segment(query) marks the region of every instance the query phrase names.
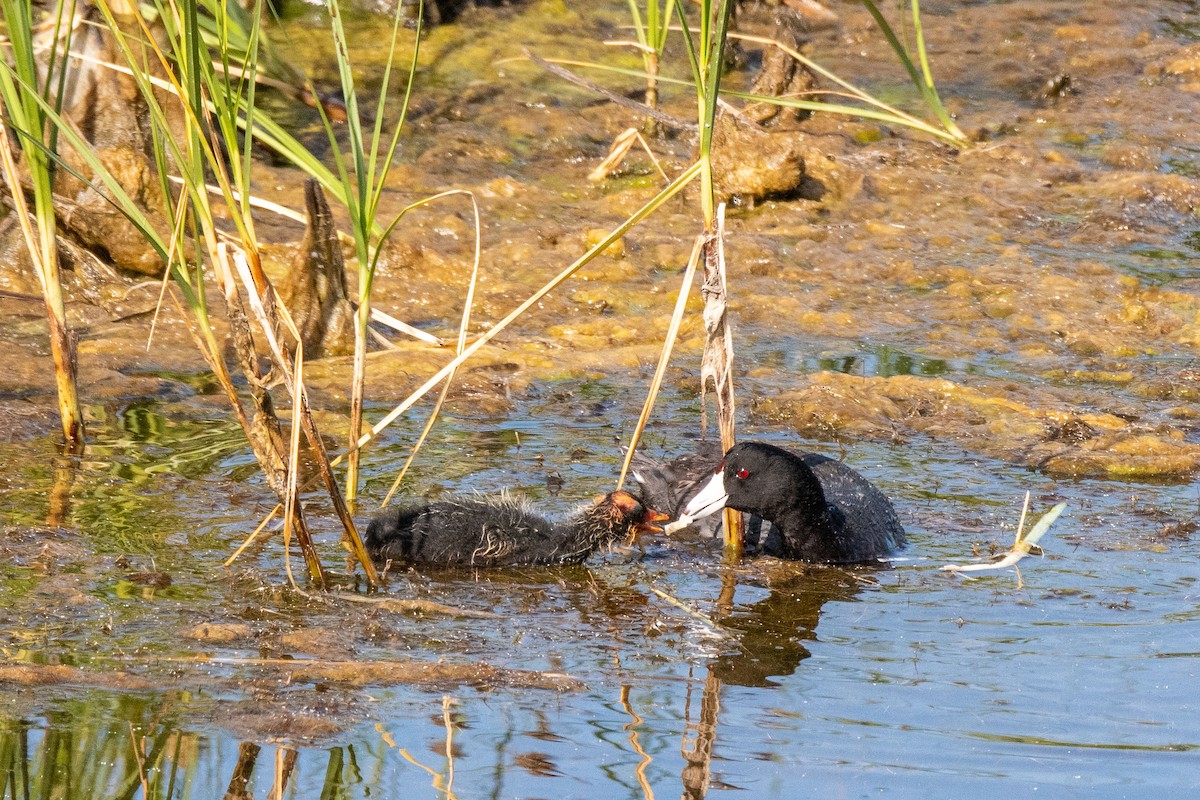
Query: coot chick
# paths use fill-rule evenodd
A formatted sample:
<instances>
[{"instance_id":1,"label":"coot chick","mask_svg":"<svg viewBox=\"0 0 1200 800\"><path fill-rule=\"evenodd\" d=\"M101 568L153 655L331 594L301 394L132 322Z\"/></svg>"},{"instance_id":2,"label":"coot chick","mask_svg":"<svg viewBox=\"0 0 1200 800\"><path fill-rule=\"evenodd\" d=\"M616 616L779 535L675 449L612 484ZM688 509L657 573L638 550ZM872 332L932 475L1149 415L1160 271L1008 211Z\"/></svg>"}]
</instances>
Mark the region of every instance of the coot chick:
<instances>
[{"instance_id":1,"label":"coot chick","mask_svg":"<svg viewBox=\"0 0 1200 800\"><path fill-rule=\"evenodd\" d=\"M780 534L780 557L811 562L848 563L874 560L905 546L906 538L893 507L885 495L860 474L837 461L813 453L799 455L769 444L746 442L729 449L710 481L686 505L683 513L699 519L727 507L757 515L775 524Z\"/></svg>"},{"instance_id":2,"label":"coot chick","mask_svg":"<svg viewBox=\"0 0 1200 800\"><path fill-rule=\"evenodd\" d=\"M425 504L388 509L369 523L364 543L373 560L385 564L390 561L479 567L576 564L582 562L598 549L626 539L639 530L657 530L654 523L668 518L648 507L629 492L619 491L602 496L567 519L555 523L536 514L527 500L504 493L491 496L460 496Z\"/></svg>"}]
</instances>

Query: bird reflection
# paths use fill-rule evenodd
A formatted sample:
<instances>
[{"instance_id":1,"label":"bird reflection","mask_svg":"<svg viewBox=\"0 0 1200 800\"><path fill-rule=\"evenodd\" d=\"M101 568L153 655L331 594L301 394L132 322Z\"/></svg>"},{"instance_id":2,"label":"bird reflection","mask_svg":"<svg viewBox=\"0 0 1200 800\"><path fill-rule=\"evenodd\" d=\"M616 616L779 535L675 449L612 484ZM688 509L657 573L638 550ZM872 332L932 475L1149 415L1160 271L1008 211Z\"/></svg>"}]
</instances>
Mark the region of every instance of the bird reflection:
<instances>
[{"instance_id":1,"label":"bird reflection","mask_svg":"<svg viewBox=\"0 0 1200 800\"><path fill-rule=\"evenodd\" d=\"M810 652L803 642L816 639L816 628L824 605L831 600L850 601L872 581L871 574L874 568L845 568L790 564L782 564L769 578L769 596L746 607L737 608L721 621L722 627L737 636L738 651L720 656L712 663L712 671L724 683L750 687L776 686L775 679L791 675Z\"/></svg>"}]
</instances>

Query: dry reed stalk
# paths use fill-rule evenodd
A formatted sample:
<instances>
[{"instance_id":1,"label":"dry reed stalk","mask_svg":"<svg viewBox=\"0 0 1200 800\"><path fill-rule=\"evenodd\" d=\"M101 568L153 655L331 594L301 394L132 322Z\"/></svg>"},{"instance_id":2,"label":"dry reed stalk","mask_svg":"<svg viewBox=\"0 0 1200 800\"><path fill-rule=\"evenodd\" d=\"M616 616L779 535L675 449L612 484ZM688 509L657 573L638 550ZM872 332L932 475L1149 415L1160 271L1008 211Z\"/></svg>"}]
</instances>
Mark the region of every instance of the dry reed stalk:
<instances>
[{"instance_id":1,"label":"dry reed stalk","mask_svg":"<svg viewBox=\"0 0 1200 800\"><path fill-rule=\"evenodd\" d=\"M635 225L673 197L701 173L701 162L696 162L690 166L668 186L578 259L549 281L511 312L468 345L447 364L386 415L357 441L356 447L360 448L404 413L455 370L547 295L566 281L576 272L609 247Z\"/></svg>"},{"instance_id":2,"label":"dry reed stalk","mask_svg":"<svg viewBox=\"0 0 1200 800\"><path fill-rule=\"evenodd\" d=\"M290 567L290 557L288 545L293 532L292 524L298 515L299 495L298 485L299 479L300 434L301 428L294 411L290 431L285 498L285 525L284 532L285 554L285 565L288 579L294 589L299 590L295 583ZM300 408L304 373L303 342L296 340L291 391L292 407L295 411ZM311 576L324 589L324 579L319 557L316 552L310 537L303 538L297 537Z\"/></svg>"},{"instance_id":3,"label":"dry reed stalk","mask_svg":"<svg viewBox=\"0 0 1200 800\"><path fill-rule=\"evenodd\" d=\"M643 136L636 128L628 128L616 137L611 145L609 155L587 176L587 180L595 182L604 180L621 165L635 144L641 145L664 180L669 182L669 178Z\"/></svg>"},{"instance_id":4,"label":"dry reed stalk","mask_svg":"<svg viewBox=\"0 0 1200 800\"><path fill-rule=\"evenodd\" d=\"M199 333L189 324L188 329L202 355L225 392L227 398L269 485L279 498L283 498L287 492L282 480L286 473L282 469L282 450L266 443L275 437L263 438L260 434L269 429L269 423L262 420L252 423L246 414L223 357L219 353L209 331L207 336ZM219 275L222 269L228 271L227 258L221 257L216 260ZM303 518L299 517L292 521L297 530L307 530ZM178 299L171 292L170 297L178 303ZM227 284L232 286L232 279L228 277ZM231 324L236 325L236 321L231 318Z\"/></svg>"},{"instance_id":5,"label":"dry reed stalk","mask_svg":"<svg viewBox=\"0 0 1200 800\"><path fill-rule=\"evenodd\" d=\"M275 516L283 510L282 505L278 504L268 513L255 529L222 565L227 568L231 566L244 551L258 538Z\"/></svg>"},{"instance_id":6,"label":"dry reed stalk","mask_svg":"<svg viewBox=\"0 0 1200 800\"><path fill-rule=\"evenodd\" d=\"M701 612L689 606L668 593L652 586L649 589L657 596L692 617L706 626L712 635L722 638L728 638L729 634L724 631L717 622Z\"/></svg>"},{"instance_id":7,"label":"dry reed stalk","mask_svg":"<svg viewBox=\"0 0 1200 800\"><path fill-rule=\"evenodd\" d=\"M703 317L706 336L701 371L702 430L707 430L707 409L705 399L710 383L717 408L718 424L723 450L727 451L735 444L735 398L732 371L733 352L731 328L727 321L727 296L726 269L723 246L725 205L721 204L717 209L715 225L706 238L704 245L704 280L701 291L705 302ZM744 529L742 513L726 508L724 512L725 545L727 554L733 556L740 555L743 543Z\"/></svg>"},{"instance_id":8,"label":"dry reed stalk","mask_svg":"<svg viewBox=\"0 0 1200 800\"><path fill-rule=\"evenodd\" d=\"M5 112L0 118L0 173L9 189L15 214L32 264L40 284L47 317L62 431L68 452L81 453L85 434L84 422L78 398L77 377L76 343L66 321L65 305L63 300L54 219L52 214L39 221L37 233L33 229L21 184L21 175L14 160Z\"/></svg>"},{"instance_id":9,"label":"dry reed stalk","mask_svg":"<svg viewBox=\"0 0 1200 800\"><path fill-rule=\"evenodd\" d=\"M647 397L627 449L617 484L618 490L623 485L628 474L632 459L660 390L662 382L679 330L689 294L705 243L705 236L697 236L686 267L673 313Z\"/></svg>"},{"instance_id":10,"label":"dry reed stalk","mask_svg":"<svg viewBox=\"0 0 1200 800\"><path fill-rule=\"evenodd\" d=\"M477 201L473 192L464 192L471 200L474 217L475 243L472 270L469 280L456 343L455 355L461 355L466 345L466 338L470 323L471 313L478 282L479 269L481 261L481 220ZM394 495L433 427L446 400L456 371L452 370L447 376L440 393L421 433L380 506L386 506Z\"/></svg>"},{"instance_id":11,"label":"dry reed stalk","mask_svg":"<svg viewBox=\"0 0 1200 800\"><path fill-rule=\"evenodd\" d=\"M425 331L400 320L372 307L371 312L371 320L405 334L439 347L445 346L444 340Z\"/></svg>"},{"instance_id":12,"label":"dry reed stalk","mask_svg":"<svg viewBox=\"0 0 1200 800\"><path fill-rule=\"evenodd\" d=\"M296 342L300 342L300 336L285 307L277 304L273 288L259 266L257 273L260 277L263 290L259 290L260 283L251 267L257 262L248 260L245 253L239 250L233 253L233 262L276 364L289 380L294 380L292 361L287 348L283 347L276 333L282 324ZM308 404L307 395L301 383L293 411L293 424L301 426L310 449L353 554L363 568L369 585L373 588L378 585L378 574L366 550L340 489ZM286 490L278 495L285 500L287 495Z\"/></svg>"},{"instance_id":13,"label":"dry reed stalk","mask_svg":"<svg viewBox=\"0 0 1200 800\"><path fill-rule=\"evenodd\" d=\"M228 320L233 337L235 352L248 383L255 408L254 418L244 424L246 436L270 486L285 507L285 552L293 534L297 538L311 579L319 586L325 587L325 576L300 504L295 502L292 469L296 462L288 457L274 403L268 390L268 381L261 373L256 345L234 276L235 269L241 275L251 306L263 330L267 331L264 299L254 290L243 251L235 248L231 257L228 245L218 244L215 264L219 283L224 293ZM279 346L273 332L266 337L274 352ZM290 562L285 560L289 581L295 583L290 571ZM224 359L215 353L215 358L224 368ZM240 400L235 400L235 407L241 409ZM298 428L293 418L293 429Z\"/></svg>"}]
</instances>

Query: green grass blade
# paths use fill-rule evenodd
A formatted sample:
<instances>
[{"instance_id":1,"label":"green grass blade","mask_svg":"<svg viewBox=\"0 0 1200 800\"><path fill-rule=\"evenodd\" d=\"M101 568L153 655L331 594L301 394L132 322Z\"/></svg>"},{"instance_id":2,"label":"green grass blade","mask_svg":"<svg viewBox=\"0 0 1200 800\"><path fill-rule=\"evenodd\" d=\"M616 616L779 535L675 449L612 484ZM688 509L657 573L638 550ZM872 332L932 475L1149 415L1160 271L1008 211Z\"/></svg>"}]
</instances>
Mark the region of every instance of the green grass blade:
<instances>
[{"instance_id":1,"label":"green grass blade","mask_svg":"<svg viewBox=\"0 0 1200 800\"><path fill-rule=\"evenodd\" d=\"M708 47L708 54L706 58L703 103L703 115L700 121L701 125L700 150L701 154L708 154L711 149L712 131L718 104L717 101L723 69L723 57L728 29L728 25L733 5L733 0L721 0L717 12L716 28L712 35L712 40Z\"/></svg>"},{"instance_id":2,"label":"green grass blade","mask_svg":"<svg viewBox=\"0 0 1200 800\"><path fill-rule=\"evenodd\" d=\"M912 82L919 88L923 87L923 82L905 47L896 35L894 31L873 0L861 0L877 24L900 61L909 75Z\"/></svg>"},{"instance_id":3,"label":"green grass blade","mask_svg":"<svg viewBox=\"0 0 1200 800\"><path fill-rule=\"evenodd\" d=\"M636 0L628 0L629 7L634 29L638 41L644 48L651 48L649 37L649 23L644 23ZM651 13L650 8L656 6L656 0L649 0L648 7L648 15Z\"/></svg>"},{"instance_id":4,"label":"green grass blade","mask_svg":"<svg viewBox=\"0 0 1200 800\"><path fill-rule=\"evenodd\" d=\"M386 177L390 172L399 144L400 136L404 127L410 105L417 72L424 16L423 11L423 0L418 5L419 16L414 34L414 47L409 66L408 75L399 118L395 124L393 132L380 173L382 179L377 184L368 210L370 219L374 223L385 187ZM382 107L388 84L386 78L380 91L381 103L377 114L373 140L378 142L381 137L383 117ZM392 34L392 41L388 59L386 73L390 75L399 29L400 16L397 12ZM370 278L373 279L375 264L378 258L377 250L370 266Z\"/></svg>"},{"instance_id":5,"label":"green grass blade","mask_svg":"<svg viewBox=\"0 0 1200 800\"><path fill-rule=\"evenodd\" d=\"M700 57L688 23L685 8L685 0L675 0L675 7L682 31L686 50L693 75L693 86L703 86L703 81Z\"/></svg>"},{"instance_id":6,"label":"green grass blade","mask_svg":"<svg viewBox=\"0 0 1200 800\"><path fill-rule=\"evenodd\" d=\"M965 137L941 102L932 74L923 32L923 26L920 15L919 0L910 0L917 50L923 78L922 90L928 104L945 128L952 134L960 140L965 140Z\"/></svg>"},{"instance_id":7,"label":"green grass blade","mask_svg":"<svg viewBox=\"0 0 1200 800\"><path fill-rule=\"evenodd\" d=\"M923 34L920 33L919 10L916 0L912 0L914 16L918 26L918 48L926 70L924 77L918 70L907 50L873 0L861 0L877 24L927 105L945 128L959 144L966 139L942 104L934 86L925 53Z\"/></svg>"},{"instance_id":8,"label":"green grass blade","mask_svg":"<svg viewBox=\"0 0 1200 800\"><path fill-rule=\"evenodd\" d=\"M831 113L872 120L894 125L904 126L938 138L951 144L961 144L960 140L952 134L931 124L905 114L897 114L890 110L883 110L811 100L805 100L758 95L734 91L723 91L721 95L750 101L774 104L783 107L794 108L817 112Z\"/></svg>"}]
</instances>

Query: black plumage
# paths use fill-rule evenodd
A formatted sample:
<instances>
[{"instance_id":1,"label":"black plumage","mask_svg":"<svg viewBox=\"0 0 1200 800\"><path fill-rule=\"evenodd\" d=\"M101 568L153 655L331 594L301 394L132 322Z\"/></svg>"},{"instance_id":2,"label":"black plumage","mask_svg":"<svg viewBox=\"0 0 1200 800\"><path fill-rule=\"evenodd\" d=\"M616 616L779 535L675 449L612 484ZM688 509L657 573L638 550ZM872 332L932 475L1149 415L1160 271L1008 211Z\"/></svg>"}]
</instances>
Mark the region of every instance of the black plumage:
<instances>
[{"instance_id":1,"label":"black plumage","mask_svg":"<svg viewBox=\"0 0 1200 800\"><path fill-rule=\"evenodd\" d=\"M549 565L582 563L595 551L631 537L637 530L654 529L655 522L666 518L629 493L620 490L601 497L562 521L551 521L535 513L527 500L505 493L497 495L459 496L424 504L402 506L385 511L370 522L364 541L368 552L376 562L405 562L483 567L514 565Z\"/></svg>"},{"instance_id":2,"label":"black plumage","mask_svg":"<svg viewBox=\"0 0 1200 800\"><path fill-rule=\"evenodd\" d=\"M662 460L646 455L640 450L635 451L631 461L632 475L638 484L645 502L672 518L677 518L687 504L712 478L715 466L722 460L723 452L718 442L699 442L696 452L683 454L670 460ZM699 534L707 538L717 536L721 529L721 515L713 515L695 521L693 526Z\"/></svg>"},{"instance_id":3,"label":"black plumage","mask_svg":"<svg viewBox=\"0 0 1200 800\"><path fill-rule=\"evenodd\" d=\"M873 560L902 548L907 543L904 531L889 499L865 477L842 463L815 453L798 454L768 444L749 442L736 445L725 454L707 483L693 492L682 512L699 520L725 507L747 512L773 523L778 535L770 538L763 550L785 558L812 562L849 563Z\"/></svg>"}]
</instances>

